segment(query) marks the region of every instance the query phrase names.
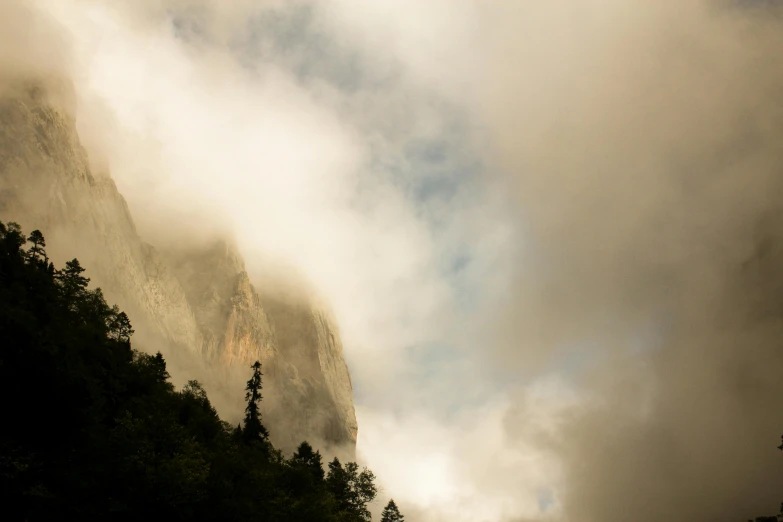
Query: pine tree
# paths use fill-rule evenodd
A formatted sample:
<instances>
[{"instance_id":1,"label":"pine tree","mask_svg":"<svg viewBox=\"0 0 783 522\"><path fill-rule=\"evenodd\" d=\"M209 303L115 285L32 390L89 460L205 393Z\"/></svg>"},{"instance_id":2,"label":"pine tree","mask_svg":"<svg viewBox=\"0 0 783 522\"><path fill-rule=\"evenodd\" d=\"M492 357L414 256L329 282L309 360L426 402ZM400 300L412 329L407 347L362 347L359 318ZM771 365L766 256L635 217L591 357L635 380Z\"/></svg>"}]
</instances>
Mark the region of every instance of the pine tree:
<instances>
[{"instance_id":1,"label":"pine tree","mask_svg":"<svg viewBox=\"0 0 783 522\"><path fill-rule=\"evenodd\" d=\"M291 461L293 465L307 470L316 480L320 481L324 480L324 472L321 455L319 451L314 451L311 445L307 442L302 442L293 455Z\"/></svg>"},{"instance_id":2,"label":"pine tree","mask_svg":"<svg viewBox=\"0 0 783 522\"><path fill-rule=\"evenodd\" d=\"M326 480L327 486L331 494L335 500L340 510L344 510L350 505L350 489L347 475L339 459L336 456L328 465L329 471Z\"/></svg>"},{"instance_id":3,"label":"pine tree","mask_svg":"<svg viewBox=\"0 0 783 522\"><path fill-rule=\"evenodd\" d=\"M90 279L80 275L86 270L80 266L78 259L74 258L73 260L66 262L66 267L56 272L56 278L59 282L66 299L83 296L90 281Z\"/></svg>"},{"instance_id":4,"label":"pine tree","mask_svg":"<svg viewBox=\"0 0 783 522\"><path fill-rule=\"evenodd\" d=\"M44 237L39 230L33 230L27 240L29 242L33 245L28 251L28 258L32 260L41 260L48 265L48 258L44 249L46 245Z\"/></svg>"},{"instance_id":5,"label":"pine tree","mask_svg":"<svg viewBox=\"0 0 783 522\"><path fill-rule=\"evenodd\" d=\"M382 515L381 522L404 522L404 516L400 512L396 504L392 498L383 510Z\"/></svg>"},{"instance_id":6,"label":"pine tree","mask_svg":"<svg viewBox=\"0 0 783 522\"><path fill-rule=\"evenodd\" d=\"M167 366L166 362L159 350L152 359L152 367L154 368L155 374L157 378L160 382L166 382L171 377L167 370Z\"/></svg>"},{"instance_id":7,"label":"pine tree","mask_svg":"<svg viewBox=\"0 0 783 522\"><path fill-rule=\"evenodd\" d=\"M251 367L254 370L251 379L247 381L245 398L247 405L245 410L244 427L243 433L244 439L247 443L255 441L267 442L269 436L268 432L261 422L261 415L259 409L259 405L262 399L261 391L262 387L262 381L261 364L257 360Z\"/></svg>"},{"instance_id":8,"label":"pine tree","mask_svg":"<svg viewBox=\"0 0 783 522\"><path fill-rule=\"evenodd\" d=\"M256 363L247 386L246 421L235 428L220 420L201 385L192 380L178 393L170 381L166 361L160 353L153 355L133 350L128 341L133 331L126 314L108 304L99 288L88 289L89 280L76 259L59 271L44 258L42 237L30 233L30 249L19 225L0 223L0 340L0 397L15 397L5 405L4 416L16 420L14 429L0 430L0 493L5 519L26 520L86 519L91 520L253 520L319 522L366 522L371 519L367 506L376 494L372 473L352 463L341 465L336 459L329 467L329 480L324 480L323 457L308 444L303 442L288 461L267 441L268 433L260 423L261 365ZM54 395L59 403L42 416L38 405L49 403ZM50 436L51 426L57 426L57 437Z\"/></svg>"},{"instance_id":9,"label":"pine tree","mask_svg":"<svg viewBox=\"0 0 783 522\"><path fill-rule=\"evenodd\" d=\"M130 342L130 337L134 334L129 318L125 312L119 312L112 316L109 327L112 337L121 342Z\"/></svg>"}]
</instances>

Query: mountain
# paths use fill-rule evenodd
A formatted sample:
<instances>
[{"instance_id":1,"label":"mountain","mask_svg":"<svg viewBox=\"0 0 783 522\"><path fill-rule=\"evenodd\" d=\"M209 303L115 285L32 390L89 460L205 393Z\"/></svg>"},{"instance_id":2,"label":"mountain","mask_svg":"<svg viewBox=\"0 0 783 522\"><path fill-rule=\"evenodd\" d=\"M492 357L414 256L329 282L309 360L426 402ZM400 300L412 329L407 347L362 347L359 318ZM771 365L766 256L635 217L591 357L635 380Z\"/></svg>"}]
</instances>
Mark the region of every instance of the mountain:
<instances>
[{"instance_id":1,"label":"mountain","mask_svg":"<svg viewBox=\"0 0 783 522\"><path fill-rule=\"evenodd\" d=\"M134 346L150 352L161 351L170 362L175 383L182 384L187 377L200 379L224 417L237 420L242 410L244 382L249 374L249 365L258 358L264 371L264 416L275 445L287 450L303 440L353 453L357 432L350 377L343 355L339 329L327 310L305 293L281 296L261 281L258 289L251 283L240 254L226 239L196 246L159 249L145 242L139 235L126 202L108 173L94 171L76 130L74 96L68 83L50 79L0 81L0 219L20 222L26 230L40 229L46 238L49 255L58 264L77 256L87 268L93 285L102 288L109 302L115 302L130 315L135 327Z\"/></svg>"},{"instance_id":2,"label":"mountain","mask_svg":"<svg viewBox=\"0 0 783 522\"><path fill-rule=\"evenodd\" d=\"M259 357L264 367L266 396L276 398L266 414L271 426L285 426L284 432L315 434L327 443L355 443L357 432L349 373L343 357L338 328L326 309L304 295L257 291L250 281L242 259L233 247L224 241L217 241L206 247L168 251L164 255L183 289L203 336L202 357L210 367L224 370L222 375L230 375L234 369L244 370ZM222 382L233 382L233 378L222 378ZM286 444L301 442L295 437Z\"/></svg>"}]
</instances>

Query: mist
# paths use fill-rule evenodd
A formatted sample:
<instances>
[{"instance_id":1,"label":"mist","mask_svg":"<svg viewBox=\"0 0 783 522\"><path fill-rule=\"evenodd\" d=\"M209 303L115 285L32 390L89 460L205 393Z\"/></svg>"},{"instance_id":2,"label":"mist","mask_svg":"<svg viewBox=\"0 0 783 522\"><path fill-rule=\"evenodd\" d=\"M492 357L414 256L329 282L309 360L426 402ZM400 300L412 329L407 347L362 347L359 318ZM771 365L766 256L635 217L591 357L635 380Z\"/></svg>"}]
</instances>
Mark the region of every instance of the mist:
<instances>
[{"instance_id":1,"label":"mist","mask_svg":"<svg viewBox=\"0 0 783 522\"><path fill-rule=\"evenodd\" d=\"M340 326L354 386L359 430L358 457L377 473L384 495L395 498L410 522L447 520L740 521L777 511L783 484L777 444L783 431L781 370L783 226L780 201L783 160L783 23L776 3L695 1L680 5L633 0L526 2L232 2L230 6L207 0L117 2L37 0L4 4L0 17L21 22L0 36L0 66L14 74L51 73L74 82L78 130L93 162L112 175L130 207L142 237L158 246L230 237L247 260L249 272L259 287L305 286L331 307Z\"/></svg>"},{"instance_id":2,"label":"mist","mask_svg":"<svg viewBox=\"0 0 783 522\"><path fill-rule=\"evenodd\" d=\"M527 247L524 270L518 270L496 347L504 364L562 364L568 360L579 369L574 381L590 393L591 406L575 411L552 446L565 464L563 511L569 519L594 520L680 520L738 520L774 509L782 478L772 442L778 437L781 390L778 382L780 323L776 312L780 277L778 252L779 222L781 111L781 26L774 12L753 12L749 7L699 3L673 8L634 2L607 2L599 7L588 5L577 22L556 6L531 15L536 40L523 35L516 43L521 62L511 69L525 71L527 79L504 76L509 64L498 65L497 90L488 109L500 169L512 172ZM525 415L509 415L508 430L524 433ZM552 52L546 57L529 54L534 44Z\"/></svg>"}]
</instances>

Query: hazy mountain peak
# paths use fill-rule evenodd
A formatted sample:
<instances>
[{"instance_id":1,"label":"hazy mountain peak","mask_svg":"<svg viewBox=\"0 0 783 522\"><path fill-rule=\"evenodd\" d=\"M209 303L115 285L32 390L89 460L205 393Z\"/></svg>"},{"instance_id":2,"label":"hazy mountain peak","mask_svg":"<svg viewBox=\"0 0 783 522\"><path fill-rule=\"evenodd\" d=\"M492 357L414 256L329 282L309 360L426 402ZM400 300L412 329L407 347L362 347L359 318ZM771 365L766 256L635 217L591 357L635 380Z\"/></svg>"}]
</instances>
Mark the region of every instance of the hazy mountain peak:
<instances>
[{"instance_id":1,"label":"hazy mountain peak","mask_svg":"<svg viewBox=\"0 0 783 522\"><path fill-rule=\"evenodd\" d=\"M260 359L265 369L265 408L272 439L285 450L304 440L344 448L352 454L357 435L350 382L337 327L303 293L297 304L261 297L248 276L245 263L234 242L227 238L172 238L155 248L140 238L127 205L110 176L95 177L71 115L75 105L70 84L47 79L6 81L0 91L0 219L22 222L27 230L40 229L46 237L48 249L54 259L80 258L95 286L100 286L110 302L117 302L130 316L136 330L134 346L149 351L162 351L171 365L174 381L196 377L205 383L215 403L230 418L239 414L249 365Z\"/></svg>"}]
</instances>

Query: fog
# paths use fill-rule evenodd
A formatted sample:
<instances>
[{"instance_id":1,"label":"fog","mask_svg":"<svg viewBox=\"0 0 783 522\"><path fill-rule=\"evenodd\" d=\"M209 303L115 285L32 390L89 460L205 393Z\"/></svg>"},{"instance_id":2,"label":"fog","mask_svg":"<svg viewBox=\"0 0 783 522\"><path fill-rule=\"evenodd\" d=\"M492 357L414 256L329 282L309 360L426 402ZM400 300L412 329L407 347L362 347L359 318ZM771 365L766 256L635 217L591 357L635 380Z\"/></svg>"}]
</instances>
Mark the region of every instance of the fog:
<instances>
[{"instance_id":1,"label":"fog","mask_svg":"<svg viewBox=\"0 0 783 522\"><path fill-rule=\"evenodd\" d=\"M781 204L783 153L783 26L775 2L717 2L659 3L640 0L590 0L539 2L377 1L278 2L37 0L4 4L0 13L14 30L0 33L0 67L13 73L33 71L68 76L76 88L78 129L93 162L109 171L127 200L142 237L154 244L226 235L236 242L257 285L296 275L329 303L340 326L354 386L359 429L358 455L377 475L385 497L394 497L410 522L562 519L590 522L743 520L778 510L783 481L776 443L783 432L781 368Z\"/></svg>"}]
</instances>

